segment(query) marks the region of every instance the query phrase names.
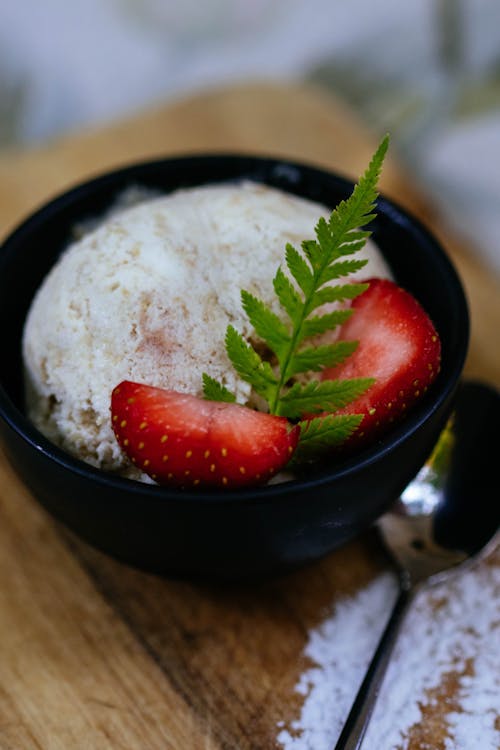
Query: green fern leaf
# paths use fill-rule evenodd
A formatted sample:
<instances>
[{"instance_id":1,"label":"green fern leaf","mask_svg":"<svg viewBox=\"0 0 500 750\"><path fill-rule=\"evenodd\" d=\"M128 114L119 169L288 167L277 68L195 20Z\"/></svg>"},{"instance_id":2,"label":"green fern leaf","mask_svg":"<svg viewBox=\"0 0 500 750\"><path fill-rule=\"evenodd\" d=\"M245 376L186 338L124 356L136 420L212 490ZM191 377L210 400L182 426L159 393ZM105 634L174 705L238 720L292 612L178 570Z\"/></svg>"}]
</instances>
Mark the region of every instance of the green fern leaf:
<instances>
[{"instance_id":1,"label":"green fern leaf","mask_svg":"<svg viewBox=\"0 0 500 750\"><path fill-rule=\"evenodd\" d=\"M341 341L328 345L323 345L310 347L296 353L291 360L289 368L290 376L311 371L318 372L324 369L338 365L343 361L357 348L358 342L354 341L349 342L345 341Z\"/></svg>"},{"instance_id":2,"label":"green fern leaf","mask_svg":"<svg viewBox=\"0 0 500 750\"><path fill-rule=\"evenodd\" d=\"M311 292L315 283L313 275L307 262L293 246L289 242L286 246L286 253L285 257L287 266L292 276L303 293L304 295L308 296Z\"/></svg>"},{"instance_id":3,"label":"green fern leaf","mask_svg":"<svg viewBox=\"0 0 500 750\"><path fill-rule=\"evenodd\" d=\"M317 458L330 450L343 444L358 428L363 418L363 414L354 414L352 415L329 415L299 422L300 428L300 440L297 451L294 457L294 464Z\"/></svg>"},{"instance_id":4,"label":"green fern leaf","mask_svg":"<svg viewBox=\"0 0 500 750\"><path fill-rule=\"evenodd\" d=\"M357 271L362 269L369 262L365 259L357 260L346 260L338 261L329 266L324 269L318 281L318 287L323 285L329 282L356 272Z\"/></svg>"},{"instance_id":5,"label":"green fern leaf","mask_svg":"<svg viewBox=\"0 0 500 750\"><path fill-rule=\"evenodd\" d=\"M303 250L311 265L314 272L315 271L322 266L322 249L320 244L314 240L304 240L301 244L302 250ZM317 232L317 226L316 229Z\"/></svg>"},{"instance_id":6,"label":"green fern leaf","mask_svg":"<svg viewBox=\"0 0 500 750\"><path fill-rule=\"evenodd\" d=\"M306 414L317 414L325 411L332 412L345 406L359 397L375 382L373 378L354 378L356 379L312 381L304 385L296 383L280 398L278 414L294 420Z\"/></svg>"},{"instance_id":7,"label":"green fern leaf","mask_svg":"<svg viewBox=\"0 0 500 750\"><path fill-rule=\"evenodd\" d=\"M274 289L282 307L287 313L290 319L293 321L299 318L303 305L302 298L295 289L292 283L284 273L279 267L273 281Z\"/></svg>"},{"instance_id":8,"label":"green fern leaf","mask_svg":"<svg viewBox=\"0 0 500 750\"><path fill-rule=\"evenodd\" d=\"M346 309L336 310L321 316L313 316L304 321L302 332L304 339L320 335L326 332L334 329L349 319L352 315L353 311L350 307Z\"/></svg>"},{"instance_id":9,"label":"green fern leaf","mask_svg":"<svg viewBox=\"0 0 500 750\"><path fill-rule=\"evenodd\" d=\"M229 325L226 332L225 344L228 356L236 371L244 381L249 383L257 393L267 400L273 395L277 384L277 380L269 363L262 360L255 350L247 343L243 337L233 326Z\"/></svg>"},{"instance_id":10,"label":"green fern leaf","mask_svg":"<svg viewBox=\"0 0 500 750\"><path fill-rule=\"evenodd\" d=\"M204 398L208 400L232 403L236 401L236 396L221 383L210 376L206 373L202 374Z\"/></svg>"},{"instance_id":11,"label":"green fern leaf","mask_svg":"<svg viewBox=\"0 0 500 750\"><path fill-rule=\"evenodd\" d=\"M242 304L249 320L258 336L263 339L277 356L280 363L290 343L290 336L286 327L277 315L271 311L267 305L253 295L243 289L241 293Z\"/></svg>"},{"instance_id":12,"label":"green fern leaf","mask_svg":"<svg viewBox=\"0 0 500 750\"><path fill-rule=\"evenodd\" d=\"M359 295L368 288L368 284L362 283L351 284L332 286L325 286L314 293L311 297L308 307L311 311L327 303L340 302L353 299Z\"/></svg>"}]
</instances>

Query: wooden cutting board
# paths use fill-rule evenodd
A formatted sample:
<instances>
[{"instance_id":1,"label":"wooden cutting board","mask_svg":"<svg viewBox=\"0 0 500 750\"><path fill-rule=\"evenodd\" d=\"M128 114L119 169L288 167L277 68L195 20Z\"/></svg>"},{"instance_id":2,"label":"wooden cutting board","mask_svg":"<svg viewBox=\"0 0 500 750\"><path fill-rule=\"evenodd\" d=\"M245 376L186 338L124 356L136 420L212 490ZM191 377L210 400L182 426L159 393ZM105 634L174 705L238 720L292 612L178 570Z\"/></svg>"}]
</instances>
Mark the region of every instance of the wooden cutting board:
<instances>
[{"instance_id":1,"label":"wooden cutting board","mask_svg":"<svg viewBox=\"0 0 500 750\"><path fill-rule=\"evenodd\" d=\"M388 567L372 532L312 567L253 588L201 586L158 578L123 566L90 549L53 522L28 494L0 453L0 749L19 750L125 749L130 750L261 750L278 747L278 721L288 725L299 717L304 697L294 689L307 662L303 652L310 631L345 597L354 596ZM109 168L145 158L206 151L272 154L315 163L356 177L364 169L376 141L340 102L317 89L294 85L253 84L212 92L167 105L102 129L72 136L35 150L4 154L0 160L0 234L5 235L26 213L73 183ZM494 345L500 325L499 280L480 264L472 251L446 228L398 165L395 153L384 168L382 190L416 212L440 236L464 280L472 311L472 339L466 373L500 385L500 350ZM447 676L422 708L421 718L406 728L402 749L445 748L450 707L460 710L458 682Z\"/></svg>"}]
</instances>

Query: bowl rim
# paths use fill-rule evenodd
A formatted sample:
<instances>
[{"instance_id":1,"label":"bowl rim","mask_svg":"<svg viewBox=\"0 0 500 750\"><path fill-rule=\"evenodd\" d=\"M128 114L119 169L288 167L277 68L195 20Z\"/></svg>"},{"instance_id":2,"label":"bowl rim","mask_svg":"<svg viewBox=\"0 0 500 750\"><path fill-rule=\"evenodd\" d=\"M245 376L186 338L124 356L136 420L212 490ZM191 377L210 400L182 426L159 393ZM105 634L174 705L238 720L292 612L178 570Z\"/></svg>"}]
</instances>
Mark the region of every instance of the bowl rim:
<instances>
[{"instance_id":1,"label":"bowl rim","mask_svg":"<svg viewBox=\"0 0 500 750\"><path fill-rule=\"evenodd\" d=\"M458 385L467 353L470 334L470 317L464 288L456 270L440 242L419 219L398 203L380 191L377 201L377 215L386 218L410 231L417 241L432 246L436 261L451 286L462 334L446 380L438 378L425 398L397 425L375 443L348 457L340 460L333 469L322 469L312 477L291 479L285 482L235 490L181 490L134 480L93 466L67 452L45 437L13 402L0 381L0 417L23 441L62 468L76 475L124 493L128 496L141 496L141 503L147 499L153 503L212 504L234 503L263 504L281 499L288 501L296 491L311 490L344 478L372 464L393 451L419 429L453 394ZM313 176L317 174L343 190L352 190L355 181L341 173L315 163L290 159L286 157L229 152L206 152L134 161L126 165L105 171L73 184L37 207L15 226L0 243L0 270L10 246L22 241L24 235L32 232L62 210L80 202L97 190L121 181L124 190L125 181L139 171L143 173L143 180L150 173L187 165L229 162L292 170ZM253 178L242 173L238 180ZM269 184L262 179L256 180L254 174L253 179L261 184ZM213 179L210 183L230 181ZM285 187L280 187L286 192L293 193ZM165 188L165 195L172 191ZM200 180L199 185L209 182Z\"/></svg>"}]
</instances>

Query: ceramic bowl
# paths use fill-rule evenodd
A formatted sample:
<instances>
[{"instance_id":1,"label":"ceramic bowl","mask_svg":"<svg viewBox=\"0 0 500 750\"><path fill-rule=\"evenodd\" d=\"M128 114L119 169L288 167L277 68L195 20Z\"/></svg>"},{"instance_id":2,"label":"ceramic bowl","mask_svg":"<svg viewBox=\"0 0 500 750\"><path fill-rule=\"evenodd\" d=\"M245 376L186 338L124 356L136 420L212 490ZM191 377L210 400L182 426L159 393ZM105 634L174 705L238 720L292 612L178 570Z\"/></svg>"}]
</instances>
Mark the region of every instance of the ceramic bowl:
<instances>
[{"instance_id":1,"label":"ceramic bowl","mask_svg":"<svg viewBox=\"0 0 500 750\"><path fill-rule=\"evenodd\" d=\"M135 184L167 193L175 188L242 179L257 181L324 204L331 208L352 192L352 183L336 174L306 165L275 159L229 155L211 155L160 160L137 164L102 176L75 187L38 210L5 240L0 251L0 323L2 330L2 355L0 363L0 435L7 458L38 501L56 518L89 543L120 560L145 569L169 575L229 579L252 578L288 570L320 558L366 529L398 496L428 456L450 412L467 351L469 324L467 306L460 280L440 245L413 216L381 196L372 234L400 284L416 295L432 319L442 339L442 368L437 380L407 418L381 440L354 455L311 470L305 477L282 484L230 492L184 492L136 482L97 470L65 453L44 437L24 414L21 339L25 318L35 291L68 242L75 223L101 215L125 188Z\"/></svg>"}]
</instances>

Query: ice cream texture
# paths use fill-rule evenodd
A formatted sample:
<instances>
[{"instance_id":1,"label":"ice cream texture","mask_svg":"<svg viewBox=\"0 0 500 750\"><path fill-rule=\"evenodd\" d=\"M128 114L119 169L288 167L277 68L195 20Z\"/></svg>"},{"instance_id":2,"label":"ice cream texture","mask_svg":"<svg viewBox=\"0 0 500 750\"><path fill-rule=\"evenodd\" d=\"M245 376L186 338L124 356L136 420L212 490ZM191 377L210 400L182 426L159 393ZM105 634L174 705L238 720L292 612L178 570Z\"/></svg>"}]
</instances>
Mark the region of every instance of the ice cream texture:
<instances>
[{"instance_id":1,"label":"ice cream texture","mask_svg":"<svg viewBox=\"0 0 500 750\"><path fill-rule=\"evenodd\" d=\"M110 396L113 386L126 379L201 396L203 371L224 383L242 404L249 400L250 388L235 372L225 353L224 334L229 323L250 339L253 333L241 305L240 291L245 288L279 311L271 281L278 266L283 262L286 242L298 247L302 240L312 238L318 217L330 215L326 207L267 186L246 182L190 188L147 200L112 214L66 249L37 292L27 318L23 339L28 414L41 432L69 452L95 466L130 476L138 475L116 442L110 423ZM392 275L374 243L369 241L358 257L368 258L368 265L349 279Z\"/></svg>"}]
</instances>

